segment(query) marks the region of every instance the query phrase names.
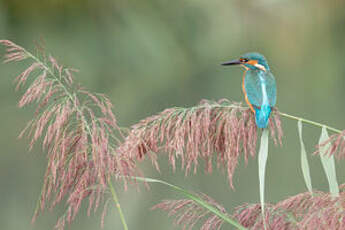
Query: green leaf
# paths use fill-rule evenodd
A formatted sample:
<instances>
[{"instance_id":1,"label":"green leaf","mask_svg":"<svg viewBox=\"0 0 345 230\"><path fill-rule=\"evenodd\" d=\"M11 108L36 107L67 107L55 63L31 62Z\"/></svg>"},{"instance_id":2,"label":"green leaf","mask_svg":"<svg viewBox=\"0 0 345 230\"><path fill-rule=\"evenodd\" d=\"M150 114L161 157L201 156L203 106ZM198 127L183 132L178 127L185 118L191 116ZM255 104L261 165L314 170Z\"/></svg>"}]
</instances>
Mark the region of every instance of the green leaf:
<instances>
[{"instance_id":1,"label":"green leaf","mask_svg":"<svg viewBox=\"0 0 345 230\"><path fill-rule=\"evenodd\" d=\"M149 183L159 183L170 187L177 191L186 197L192 200L199 205L208 210L222 219L226 222L241 230L245 230L248 229L244 227L236 221L230 218L223 213L218 210L214 207L210 205L206 202L197 196L190 192L177 186L164 181L150 178L136 177L131 177L137 181L141 181Z\"/></svg>"},{"instance_id":2,"label":"green leaf","mask_svg":"<svg viewBox=\"0 0 345 230\"><path fill-rule=\"evenodd\" d=\"M268 129L264 129L262 133L260 147L258 155L258 161L259 177L260 195L260 199L262 216L263 220L264 220L265 220L264 207L265 202L264 197L265 181L265 177L266 165L268 154ZM266 221L263 221L265 229L266 229Z\"/></svg>"},{"instance_id":3,"label":"green leaf","mask_svg":"<svg viewBox=\"0 0 345 230\"><path fill-rule=\"evenodd\" d=\"M298 124L298 131L301 148L301 166L305 183L307 188L310 193L312 193L312 185L311 181L309 165L306 152L305 147L303 140L302 133L302 122L300 119L297 124Z\"/></svg>"},{"instance_id":4,"label":"green leaf","mask_svg":"<svg viewBox=\"0 0 345 230\"><path fill-rule=\"evenodd\" d=\"M327 144L323 146L320 146L320 156L321 160L329 185L329 190L333 197L338 197L339 195L339 189L337 180L336 175L335 165L334 156L330 156L326 154L327 150L330 146L330 143ZM320 145L325 142L329 138L326 127L323 127L319 141L319 145Z\"/></svg>"}]
</instances>

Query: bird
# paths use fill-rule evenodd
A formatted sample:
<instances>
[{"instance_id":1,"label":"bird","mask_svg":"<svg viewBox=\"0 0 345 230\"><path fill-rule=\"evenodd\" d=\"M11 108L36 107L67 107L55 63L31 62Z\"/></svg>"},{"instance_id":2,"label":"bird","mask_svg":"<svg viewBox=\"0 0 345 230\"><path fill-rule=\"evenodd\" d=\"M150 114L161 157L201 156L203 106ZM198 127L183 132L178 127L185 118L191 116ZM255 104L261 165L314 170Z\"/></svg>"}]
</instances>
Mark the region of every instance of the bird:
<instances>
[{"instance_id":1,"label":"bird","mask_svg":"<svg viewBox=\"0 0 345 230\"><path fill-rule=\"evenodd\" d=\"M255 120L257 127L262 128L266 128L268 125L270 115L276 103L276 82L275 78L271 72L265 57L261 54L256 52L251 52L243 55L239 58L234 60L222 63L223 66L227 66L238 65L243 66L245 70L243 76L242 87L246 102L250 108L255 115Z\"/></svg>"}]
</instances>

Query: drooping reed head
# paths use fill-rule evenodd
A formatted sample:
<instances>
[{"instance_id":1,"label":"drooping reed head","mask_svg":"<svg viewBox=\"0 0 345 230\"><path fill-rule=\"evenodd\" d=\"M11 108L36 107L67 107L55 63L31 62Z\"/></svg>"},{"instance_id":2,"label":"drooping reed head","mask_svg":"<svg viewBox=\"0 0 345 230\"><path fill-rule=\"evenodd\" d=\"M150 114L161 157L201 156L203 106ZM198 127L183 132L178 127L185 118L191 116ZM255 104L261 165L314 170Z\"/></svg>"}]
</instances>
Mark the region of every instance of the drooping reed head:
<instances>
[{"instance_id":1,"label":"drooping reed head","mask_svg":"<svg viewBox=\"0 0 345 230\"><path fill-rule=\"evenodd\" d=\"M30 149L38 140L42 140L42 146L47 152L47 166L39 204L32 221L36 219L38 213L48 207L53 208L62 201L66 201L67 205L66 212L59 220L57 224L58 229L64 228L65 223L73 220L78 212L84 200L89 199L89 214L92 208L96 210L103 198L107 185L107 178L120 167L116 166L120 160L115 160L114 146L118 144L114 136L119 130L116 119L112 111L112 105L109 99L104 95L91 93L75 84L73 78L74 69L67 68L61 65L51 56L45 60L41 60L13 42L5 40L0 40L0 44L6 47L4 58L5 63L27 60L31 64L15 80L17 89L29 85L18 103L20 108L34 102L38 104L34 117L22 132L19 137L27 136L31 140Z\"/></svg>"},{"instance_id":2,"label":"drooping reed head","mask_svg":"<svg viewBox=\"0 0 345 230\"><path fill-rule=\"evenodd\" d=\"M315 153L320 153L320 148L325 146L329 146L325 153L323 154L330 155L335 155L336 158L340 159L345 158L345 130L340 133L337 133L330 136L329 139L317 146L317 149Z\"/></svg>"},{"instance_id":3,"label":"drooping reed head","mask_svg":"<svg viewBox=\"0 0 345 230\"><path fill-rule=\"evenodd\" d=\"M224 167L227 172L230 186L233 187L232 180L233 174L239 159L243 155L246 163L250 154L253 158L256 154L257 134L257 129L253 114L248 108L244 107L237 103L232 103L226 100L220 100L219 102L203 101L196 107L188 108L173 108L167 109L157 115L146 118L133 126L124 143L120 145L117 151L128 158L135 160L141 160L147 156L150 157L155 166L159 171L159 166L156 158L156 154L162 152L168 153L169 157L169 161L175 171L176 169L176 162L178 158L187 175L191 170L196 174L200 159L204 162L206 172L212 172L214 162L219 167ZM281 142L282 135L282 131L278 113L274 112L270 122L271 134L276 143Z\"/></svg>"},{"instance_id":4,"label":"drooping reed head","mask_svg":"<svg viewBox=\"0 0 345 230\"><path fill-rule=\"evenodd\" d=\"M317 191L313 191L313 195L309 192L301 193L281 201L274 205L270 204L267 204L265 210L265 220L263 220L261 213L261 208L260 204L245 204L238 207L233 215L239 223L250 229L263 229L264 221L266 222L267 229L274 230L297 229L306 229L310 230L319 229L345 229L345 222L343 221L345 217L344 210L345 206L344 197L345 199L344 184L339 187L341 191L339 197L335 197L328 193Z\"/></svg>"},{"instance_id":5,"label":"drooping reed head","mask_svg":"<svg viewBox=\"0 0 345 230\"><path fill-rule=\"evenodd\" d=\"M169 216L174 216L174 224L181 226L185 229L192 229L198 222L202 223L200 230L215 230L220 229L223 224L224 220L218 216L198 204L194 200L182 199L180 200L165 200L154 206L152 209L160 209L167 212ZM215 200L208 196L204 194L199 194L198 197L206 203L214 208L223 214L229 216L224 207L216 202Z\"/></svg>"}]
</instances>

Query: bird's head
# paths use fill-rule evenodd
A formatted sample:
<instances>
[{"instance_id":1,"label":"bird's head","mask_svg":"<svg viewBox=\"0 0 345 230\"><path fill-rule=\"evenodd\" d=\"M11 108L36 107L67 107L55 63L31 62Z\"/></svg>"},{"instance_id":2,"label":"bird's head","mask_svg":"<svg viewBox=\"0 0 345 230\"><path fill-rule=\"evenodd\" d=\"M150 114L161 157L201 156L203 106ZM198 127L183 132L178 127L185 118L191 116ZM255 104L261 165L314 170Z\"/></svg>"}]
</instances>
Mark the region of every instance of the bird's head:
<instances>
[{"instance_id":1,"label":"bird's head","mask_svg":"<svg viewBox=\"0 0 345 230\"><path fill-rule=\"evenodd\" d=\"M224 65L241 65L247 69L269 71L269 67L266 60L264 56L258 53L252 52L253 53L248 53L243 55L238 59L237 59L223 63L221 64Z\"/></svg>"}]
</instances>

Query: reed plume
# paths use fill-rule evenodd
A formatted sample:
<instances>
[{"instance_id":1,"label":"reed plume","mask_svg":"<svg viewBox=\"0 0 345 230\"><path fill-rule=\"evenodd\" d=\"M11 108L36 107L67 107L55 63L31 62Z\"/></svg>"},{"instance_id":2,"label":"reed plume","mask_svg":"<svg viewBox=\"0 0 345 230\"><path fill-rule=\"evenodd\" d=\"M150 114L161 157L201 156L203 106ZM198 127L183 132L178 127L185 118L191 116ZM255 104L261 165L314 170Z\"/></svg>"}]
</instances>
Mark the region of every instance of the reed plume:
<instances>
[{"instance_id":1,"label":"reed plume","mask_svg":"<svg viewBox=\"0 0 345 230\"><path fill-rule=\"evenodd\" d=\"M305 229L309 230L320 229L345 229L345 215L344 211L345 207L345 190L344 192L345 185L341 185L340 188L341 191L338 197L334 197L331 193L327 193L319 191L313 191L313 195L309 192L301 193L281 201L274 205L270 204L266 204L265 215L266 213L265 220L267 228L272 230L299 229ZM237 208L233 216L244 226L251 229L263 229L263 222L261 214L261 208L260 204L246 204Z\"/></svg>"},{"instance_id":2,"label":"reed plume","mask_svg":"<svg viewBox=\"0 0 345 230\"><path fill-rule=\"evenodd\" d=\"M158 114L147 118L132 126L130 133L118 149L119 154L124 155L126 159L141 160L148 156L157 170L159 170L159 166L157 160L157 154L161 152L168 153L170 163L174 171L176 170L176 161L180 159L182 169L184 169L187 175L191 170L196 174L200 159L204 161L205 167L205 171L210 173L213 169L213 158L217 163L217 168L222 167L226 169L230 186L233 188L232 178L240 156L243 155L247 163L249 155L254 157L256 153L257 139L257 128L255 123L255 119L249 108L241 106L241 104L222 99L221 101L215 102L205 100L195 107L187 108L169 108ZM283 134L279 114L276 109L270 119L270 125L271 135L275 143L281 143Z\"/></svg>"},{"instance_id":3,"label":"reed plume","mask_svg":"<svg viewBox=\"0 0 345 230\"><path fill-rule=\"evenodd\" d=\"M226 210L213 199L203 194L199 195L199 199L216 209L228 217L236 221L247 229L259 230L263 229L272 230L280 230L303 229L311 230L320 229L345 229L345 184L339 186L340 192L339 196L335 197L330 193L317 191L301 193L278 202L276 204L268 203L265 204L265 215L262 217L261 204L250 204L246 203L236 208L232 214L227 213ZM167 212L169 216L174 216L174 224L181 226L184 229L192 229L197 222L202 222L201 229L207 230L220 229L225 219L221 218L205 209L201 206L196 204L194 200L186 199L180 200L165 200L153 207L153 209L161 209Z\"/></svg>"},{"instance_id":4,"label":"reed plume","mask_svg":"<svg viewBox=\"0 0 345 230\"><path fill-rule=\"evenodd\" d=\"M174 224L181 226L183 230L188 229L192 229L197 222L203 222L199 230L215 230L220 229L224 221L224 220L212 213L208 210L196 204L193 200L185 199L179 200L165 200L158 204L151 209L161 209L168 212L168 216L174 216ZM229 216L224 207L217 203L215 200L204 194L199 194L199 198L225 215Z\"/></svg>"},{"instance_id":5,"label":"reed plume","mask_svg":"<svg viewBox=\"0 0 345 230\"><path fill-rule=\"evenodd\" d=\"M320 148L328 145L329 146L325 153L323 154L330 155L335 155L336 158L341 159L345 158L345 130L342 131L342 132L334 134L329 137L329 139L317 146L317 149L315 153L316 154L320 153Z\"/></svg>"},{"instance_id":6,"label":"reed plume","mask_svg":"<svg viewBox=\"0 0 345 230\"><path fill-rule=\"evenodd\" d=\"M104 201L103 195L107 187L107 179L111 174L128 165L126 162L115 156L115 149L119 142L116 137L120 132L116 119L112 111L113 105L105 95L91 93L75 84L73 78L74 69L64 67L57 62L55 58L41 53L40 59L30 53L23 48L7 40L0 40L0 44L6 46L5 63L27 60L30 66L15 79L17 89L25 85L29 85L19 102L18 106L23 107L36 101L37 106L34 118L30 121L18 137L27 136L30 140L30 150L38 140L42 140L42 146L47 152L48 161L42 190L38 207L33 218L35 220L39 212L48 207L51 209L64 200L66 200L67 206L66 212L58 221L56 228L63 229L66 222L71 222L78 212L83 201L88 197L88 215L92 209L96 210L101 202ZM123 164L120 168L117 164Z\"/></svg>"}]
</instances>

